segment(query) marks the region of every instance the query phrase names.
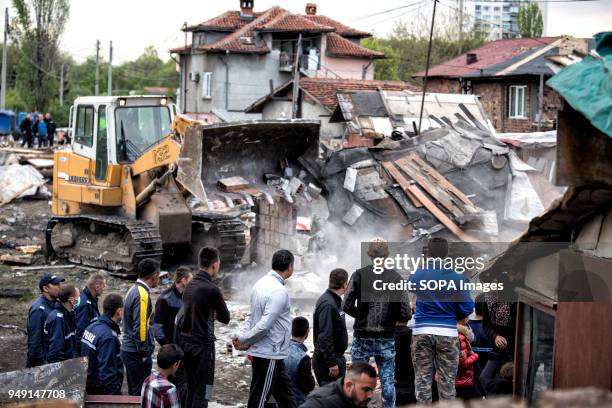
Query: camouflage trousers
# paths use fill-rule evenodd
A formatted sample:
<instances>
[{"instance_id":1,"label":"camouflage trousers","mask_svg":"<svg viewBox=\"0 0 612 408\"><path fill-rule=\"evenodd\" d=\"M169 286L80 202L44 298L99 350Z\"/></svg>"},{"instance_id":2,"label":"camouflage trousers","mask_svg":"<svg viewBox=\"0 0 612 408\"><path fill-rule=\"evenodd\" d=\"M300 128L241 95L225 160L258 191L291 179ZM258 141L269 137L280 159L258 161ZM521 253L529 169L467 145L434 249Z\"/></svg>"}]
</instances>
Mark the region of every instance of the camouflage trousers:
<instances>
[{"instance_id":1,"label":"camouflage trousers","mask_svg":"<svg viewBox=\"0 0 612 408\"><path fill-rule=\"evenodd\" d=\"M458 337L443 336L428 334L418 334L412 336L412 342L411 346L413 363L415 375L415 384L416 398L419 403L431 403L432 399L432 385L434 378L434 374L437 370L438 377L437 385L438 387L439 400L454 399L456 394L455 387L455 380L458 368L459 352L459 341Z\"/></svg>"}]
</instances>

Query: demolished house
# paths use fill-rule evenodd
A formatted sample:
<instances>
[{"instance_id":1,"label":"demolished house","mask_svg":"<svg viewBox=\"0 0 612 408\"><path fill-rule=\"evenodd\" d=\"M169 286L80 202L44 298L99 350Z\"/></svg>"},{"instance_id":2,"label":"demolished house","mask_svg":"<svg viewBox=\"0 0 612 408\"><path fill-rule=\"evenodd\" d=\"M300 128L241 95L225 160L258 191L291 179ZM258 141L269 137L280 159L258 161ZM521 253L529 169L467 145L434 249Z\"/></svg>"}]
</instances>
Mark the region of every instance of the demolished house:
<instances>
[{"instance_id":1,"label":"demolished house","mask_svg":"<svg viewBox=\"0 0 612 408\"><path fill-rule=\"evenodd\" d=\"M341 122L368 145L326 152L323 158L311 152L298 158L299 166L291 166L289 174L266 175L268 185L276 185L281 199L267 200L259 199L256 208L253 246L255 258L264 259L278 246L296 250L299 268L309 269L310 260L317 260L319 270L323 261L340 261L348 267L359 266L360 242L379 235L390 241L414 242L434 234L441 234L453 241L474 242L507 242L524 231L531 219L541 214L559 194L543 175L520 160L508 146L496 138L477 97L471 95L427 94L421 134L416 135L420 97L410 92L373 90L337 93L338 105L331 120Z\"/></svg>"},{"instance_id":2,"label":"demolished house","mask_svg":"<svg viewBox=\"0 0 612 408\"><path fill-rule=\"evenodd\" d=\"M532 403L543 390L572 388L588 386L609 390L612 373L612 351L609 340L612 336L612 235L612 134L611 59L612 32L596 35L600 56L585 57L581 62L567 67L549 81L548 85L563 97L563 108L559 112L557 182L570 186L562 198L546 212L532 221L527 232L521 236L481 274L481 280L492 281L505 273L516 286L514 291L518 298L515 356L514 394ZM574 350L580 350L580 359L573 358Z\"/></svg>"}]
</instances>

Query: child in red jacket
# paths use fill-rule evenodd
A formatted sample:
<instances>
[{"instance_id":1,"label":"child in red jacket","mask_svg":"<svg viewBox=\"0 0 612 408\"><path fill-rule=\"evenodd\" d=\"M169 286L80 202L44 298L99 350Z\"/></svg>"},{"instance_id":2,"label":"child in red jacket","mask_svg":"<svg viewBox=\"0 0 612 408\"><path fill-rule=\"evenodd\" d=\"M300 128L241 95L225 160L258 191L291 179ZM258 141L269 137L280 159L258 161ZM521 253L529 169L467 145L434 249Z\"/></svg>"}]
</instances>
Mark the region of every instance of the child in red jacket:
<instances>
[{"instance_id":1,"label":"child in red jacket","mask_svg":"<svg viewBox=\"0 0 612 408\"><path fill-rule=\"evenodd\" d=\"M457 327L459 335L460 347L460 352L458 368L455 384L457 398L466 399L479 398L481 396L474 384L473 371L474 364L478 359L478 354L474 353L471 348L469 338L474 335L470 335L470 330L467 324L469 319L467 318L457 323Z\"/></svg>"}]
</instances>

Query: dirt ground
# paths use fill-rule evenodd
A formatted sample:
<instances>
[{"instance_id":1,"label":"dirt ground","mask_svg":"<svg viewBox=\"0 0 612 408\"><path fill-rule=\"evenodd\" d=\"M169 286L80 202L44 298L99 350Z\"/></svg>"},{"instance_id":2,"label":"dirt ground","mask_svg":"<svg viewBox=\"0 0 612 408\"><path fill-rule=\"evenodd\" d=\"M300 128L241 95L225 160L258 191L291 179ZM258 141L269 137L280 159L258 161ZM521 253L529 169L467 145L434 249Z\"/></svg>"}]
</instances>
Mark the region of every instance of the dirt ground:
<instances>
[{"instance_id":1,"label":"dirt ground","mask_svg":"<svg viewBox=\"0 0 612 408\"><path fill-rule=\"evenodd\" d=\"M3 349L0 355L0 372L12 371L24 368L26 359L26 321L29 305L38 295L38 280L46 272L45 265L64 266L51 271L82 288L89 275L95 269L75 266L56 261L47 264L42 250L35 255L32 266L42 266L42 269L27 271L17 269L19 265L0 264L0 289L27 289L27 293L21 298L8 298L0 297L0 340ZM245 269L239 274L233 275L230 283L224 292L232 316L230 324L226 326L216 323L217 351L214 399L218 405L231 406L246 406L251 374L251 370L244 353L235 350L229 351L227 347L231 336L240 330L248 310L248 294L251 284L265 271ZM0 208L0 255L4 253L17 253L15 247L25 245L39 245L44 248L44 231L51 214L48 200L23 199ZM326 282L316 277L306 276L299 271L291 289L293 314L305 316L311 321L315 300L314 294L324 288ZM114 292L125 294L131 285L132 281L109 276L107 293ZM169 286L163 285L154 290L154 301L159 293ZM307 345L312 353L312 340L308 339Z\"/></svg>"}]
</instances>

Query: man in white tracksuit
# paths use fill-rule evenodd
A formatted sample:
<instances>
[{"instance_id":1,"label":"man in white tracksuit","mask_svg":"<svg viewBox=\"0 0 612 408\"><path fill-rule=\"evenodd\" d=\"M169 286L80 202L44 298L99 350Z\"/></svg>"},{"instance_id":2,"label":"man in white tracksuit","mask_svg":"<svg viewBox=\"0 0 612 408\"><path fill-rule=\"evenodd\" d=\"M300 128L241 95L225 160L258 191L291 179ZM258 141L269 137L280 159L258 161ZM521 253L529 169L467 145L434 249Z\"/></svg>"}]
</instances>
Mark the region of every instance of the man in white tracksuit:
<instances>
[{"instance_id":1,"label":"man in white tracksuit","mask_svg":"<svg viewBox=\"0 0 612 408\"><path fill-rule=\"evenodd\" d=\"M286 250L279 250L273 255L271 271L257 281L251 292L249 317L247 318L245 330L233 338L234 347L239 350L246 350L252 361L252 378L248 403L248 408L263 408L265 403L273 396L277 404L282 408L295 408L296 406L291 386L291 380L287 373L283 360L288 356L292 320L290 308L290 302L285 282L292 275L294 258L291 252Z\"/></svg>"}]
</instances>

